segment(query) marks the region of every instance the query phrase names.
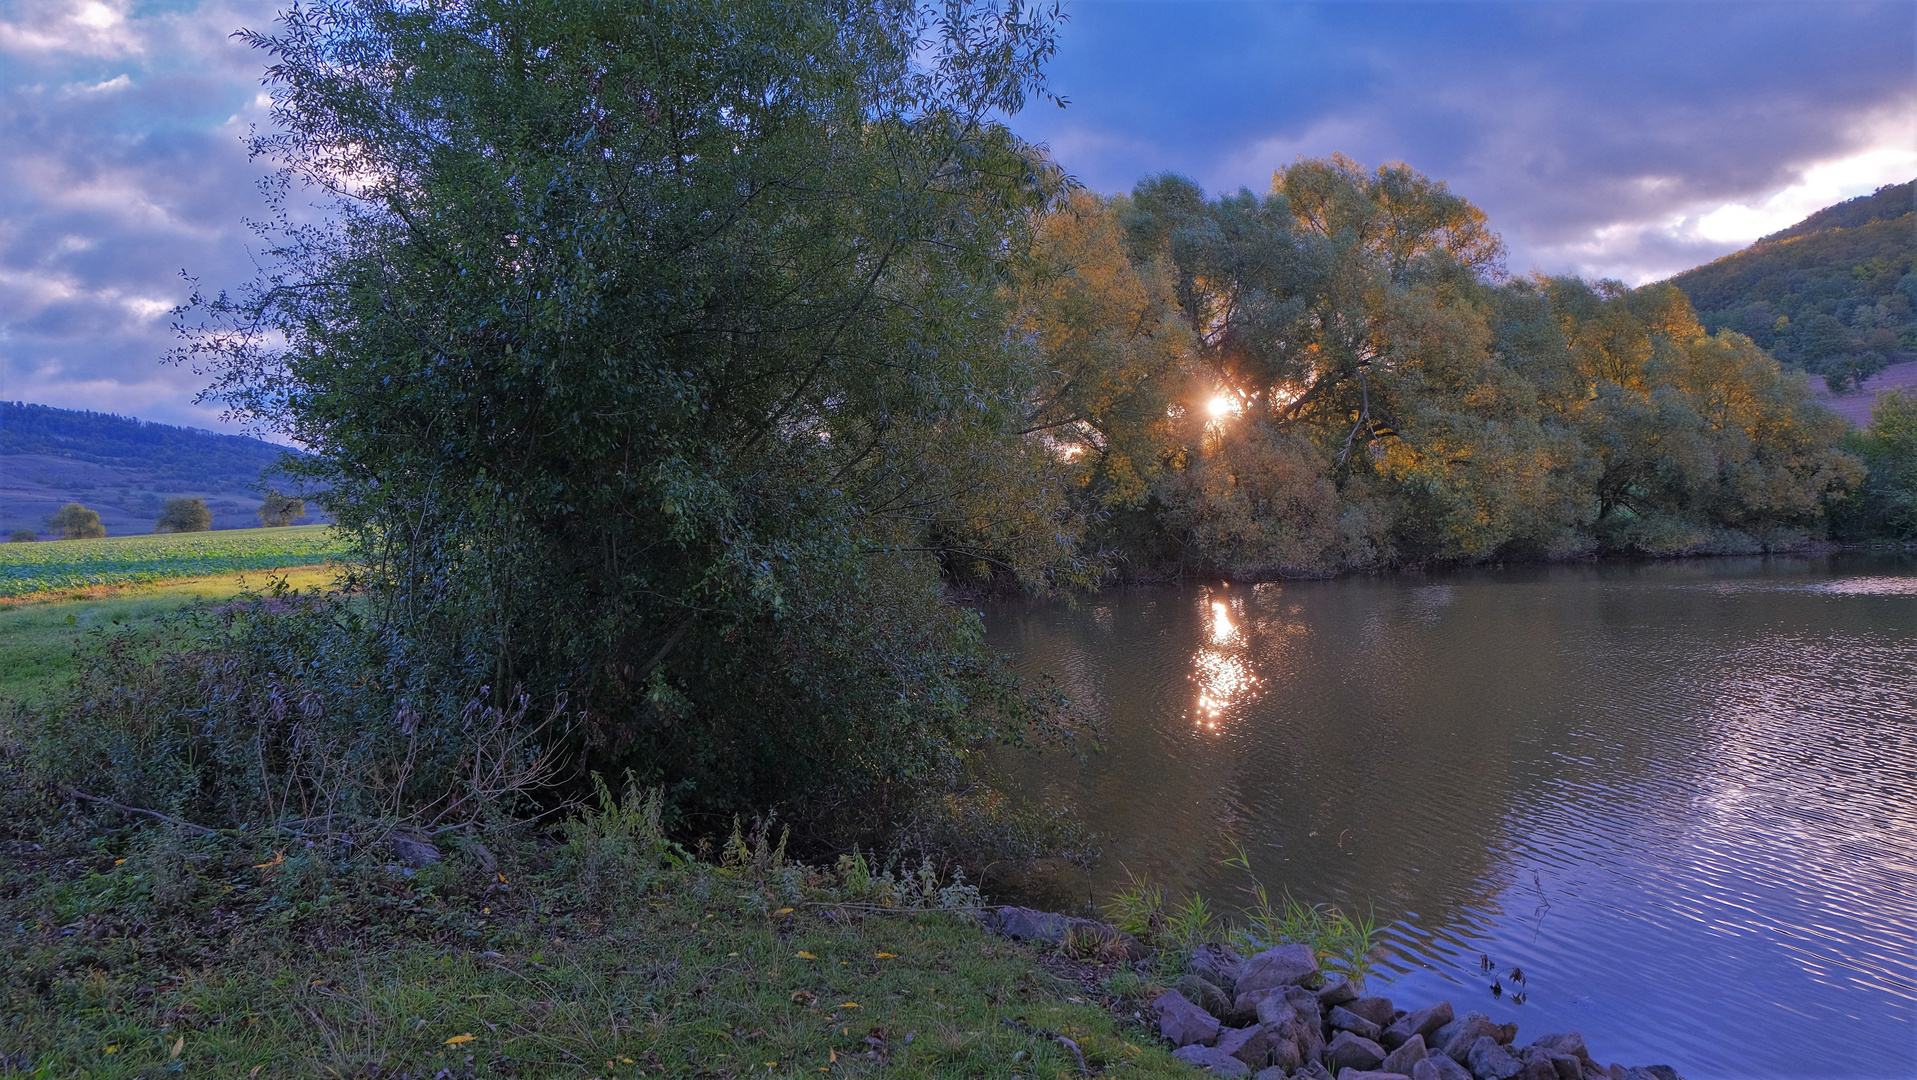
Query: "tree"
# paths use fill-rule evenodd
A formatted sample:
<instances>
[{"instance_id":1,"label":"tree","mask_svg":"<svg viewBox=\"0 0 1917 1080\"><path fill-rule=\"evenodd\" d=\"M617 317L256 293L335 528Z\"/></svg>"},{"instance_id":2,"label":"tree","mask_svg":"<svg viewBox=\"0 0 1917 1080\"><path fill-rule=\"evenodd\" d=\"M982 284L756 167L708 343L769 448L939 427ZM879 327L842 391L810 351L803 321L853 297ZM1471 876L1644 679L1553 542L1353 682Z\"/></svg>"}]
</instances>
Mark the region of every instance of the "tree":
<instances>
[{"instance_id":1,"label":"tree","mask_svg":"<svg viewBox=\"0 0 1917 1080\"><path fill-rule=\"evenodd\" d=\"M13 531L10 535L10 541L15 543L26 542L32 542L38 540L38 535L34 530L28 529L19 529Z\"/></svg>"},{"instance_id":2,"label":"tree","mask_svg":"<svg viewBox=\"0 0 1917 1080\"><path fill-rule=\"evenodd\" d=\"M285 495L276 490L270 490L256 513L264 527L284 527L306 516L304 500L296 497Z\"/></svg>"},{"instance_id":3,"label":"tree","mask_svg":"<svg viewBox=\"0 0 1917 1080\"><path fill-rule=\"evenodd\" d=\"M1032 349L1005 331L1011 278L1032 218L1062 187L1056 173L997 120L1040 92L1057 11L982 5L493 0L444 7L383 0L324 0L290 9L276 32L247 35L270 55L275 133L256 145L296 183L337 194L330 226L274 233L271 275L245 296L216 298L185 356L214 364L213 396L313 450L296 469L327 484L342 529L359 539L377 585L376 624L393 649L388 684L448 725L477 687L567 702L581 761L670 785L682 808L718 814L781 803L808 815L886 800L942 768L976 738L1030 735L1033 703L983 644L977 617L942 599L941 565L984 558L1035 589L1087 576L1064 486L1042 444L1020 434L1038 372Z\"/></svg>"},{"instance_id":4,"label":"tree","mask_svg":"<svg viewBox=\"0 0 1917 1080\"><path fill-rule=\"evenodd\" d=\"M212 524L212 515L203 497L180 497L167 499L155 527L155 533L210 531Z\"/></svg>"},{"instance_id":5,"label":"tree","mask_svg":"<svg viewBox=\"0 0 1917 1080\"><path fill-rule=\"evenodd\" d=\"M106 533L98 513L77 503L68 503L48 518L49 531L58 533L65 539L93 538L104 537Z\"/></svg>"}]
</instances>

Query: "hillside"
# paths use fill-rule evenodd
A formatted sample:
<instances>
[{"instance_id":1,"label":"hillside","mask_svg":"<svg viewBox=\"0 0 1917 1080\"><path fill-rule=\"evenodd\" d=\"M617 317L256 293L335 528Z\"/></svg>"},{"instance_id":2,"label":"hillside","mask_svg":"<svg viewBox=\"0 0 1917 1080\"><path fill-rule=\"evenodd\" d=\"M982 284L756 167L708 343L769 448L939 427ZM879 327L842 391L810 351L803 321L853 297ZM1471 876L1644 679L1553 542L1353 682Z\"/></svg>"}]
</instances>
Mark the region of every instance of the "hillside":
<instances>
[{"instance_id":1,"label":"hillside","mask_svg":"<svg viewBox=\"0 0 1917 1080\"><path fill-rule=\"evenodd\" d=\"M1778 357L1841 384L1848 375L1853 391L1862 374L1864 386L1886 365L1917 360L1917 274L1912 273L1917 247L1917 181L1883 187L1874 193L1820 210L1795 225L1761 239L1748 248L1670 279L1688 296L1709 330L1725 327L1744 332Z\"/></svg>"},{"instance_id":2,"label":"hillside","mask_svg":"<svg viewBox=\"0 0 1917 1080\"><path fill-rule=\"evenodd\" d=\"M151 532L165 498L201 495L214 514L214 529L257 527L255 513L268 486L291 490L293 485L274 471L288 449L256 439L141 421L131 418L15 402L0 402L0 533L26 528L44 530L46 517L66 502L79 502L99 512L110 536ZM307 523L321 520L315 508L309 506Z\"/></svg>"}]
</instances>

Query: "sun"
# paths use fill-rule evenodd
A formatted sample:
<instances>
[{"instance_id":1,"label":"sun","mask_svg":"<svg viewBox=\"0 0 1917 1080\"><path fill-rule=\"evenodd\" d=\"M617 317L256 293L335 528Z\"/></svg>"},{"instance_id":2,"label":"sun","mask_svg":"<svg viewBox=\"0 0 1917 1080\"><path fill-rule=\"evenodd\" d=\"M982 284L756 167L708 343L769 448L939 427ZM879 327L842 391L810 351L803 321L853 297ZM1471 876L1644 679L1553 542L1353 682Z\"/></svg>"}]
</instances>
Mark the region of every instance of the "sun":
<instances>
[{"instance_id":1,"label":"sun","mask_svg":"<svg viewBox=\"0 0 1917 1080\"><path fill-rule=\"evenodd\" d=\"M1229 396L1221 394L1212 398L1208 405L1208 410L1213 417L1221 417L1237 411L1238 403Z\"/></svg>"}]
</instances>

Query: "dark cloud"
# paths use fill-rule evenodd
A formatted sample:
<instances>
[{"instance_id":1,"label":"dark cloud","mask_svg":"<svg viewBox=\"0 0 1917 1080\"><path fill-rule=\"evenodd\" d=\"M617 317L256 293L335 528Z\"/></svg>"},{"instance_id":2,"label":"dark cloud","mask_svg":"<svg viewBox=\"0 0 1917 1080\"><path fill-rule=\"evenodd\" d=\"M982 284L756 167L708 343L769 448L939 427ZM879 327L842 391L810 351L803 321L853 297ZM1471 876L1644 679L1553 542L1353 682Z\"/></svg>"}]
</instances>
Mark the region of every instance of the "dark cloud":
<instances>
[{"instance_id":1,"label":"dark cloud","mask_svg":"<svg viewBox=\"0 0 1917 1080\"><path fill-rule=\"evenodd\" d=\"M1099 190L1125 190L1142 175L1167 169L1184 172L1212 188L1267 188L1271 172L1297 157L1343 152L1367 163L1404 160L1485 206L1513 249L1512 266L1638 277L1691 265L1743 245L1705 237L1677 220L1736 202L1760 202L1804 180L1807 168L1892 142L1910 152L1916 7L1907 3L1327 3L1303 5L1082 2L1074 5L1052 81L1072 107L1030 111L1015 124L1029 137L1049 142L1065 167Z\"/></svg>"}]
</instances>

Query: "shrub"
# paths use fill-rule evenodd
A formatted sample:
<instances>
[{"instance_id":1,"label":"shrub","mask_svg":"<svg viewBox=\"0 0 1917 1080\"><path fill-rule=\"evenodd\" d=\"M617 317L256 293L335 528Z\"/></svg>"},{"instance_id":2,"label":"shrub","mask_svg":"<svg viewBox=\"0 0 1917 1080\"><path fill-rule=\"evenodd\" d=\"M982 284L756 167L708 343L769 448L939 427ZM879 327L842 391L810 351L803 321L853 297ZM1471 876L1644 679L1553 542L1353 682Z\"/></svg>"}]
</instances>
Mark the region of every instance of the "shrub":
<instances>
[{"instance_id":1,"label":"shrub","mask_svg":"<svg viewBox=\"0 0 1917 1080\"><path fill-rule=\"evenodd\" d=\"M203 497L180 497L167 499L155 527L155 533L211 531L212 515Z\"/></svg>"},{"instance_id":2,"label":"shrub","mask_svg":"<svg viewBox=\"0 0 1917 1080\"><path fill-rule=\"evenodd\" d=\"M77 503L68 503L48 518L49 530L58 533L64 539L96 538L105 536L106 532L98 513Z\"/></svg>"},{"instance_id":3,"label":"shrub","mask_svg":"<svg viewBox=\"0 0 1917 1080\"><path fill-rule=\"evenodd\" d=\"M38 538L38 533L30 529L19 529L12 532L9 538L11 542L19 543L24 542L35 542Z\"/></svg>"}]
</instances>

